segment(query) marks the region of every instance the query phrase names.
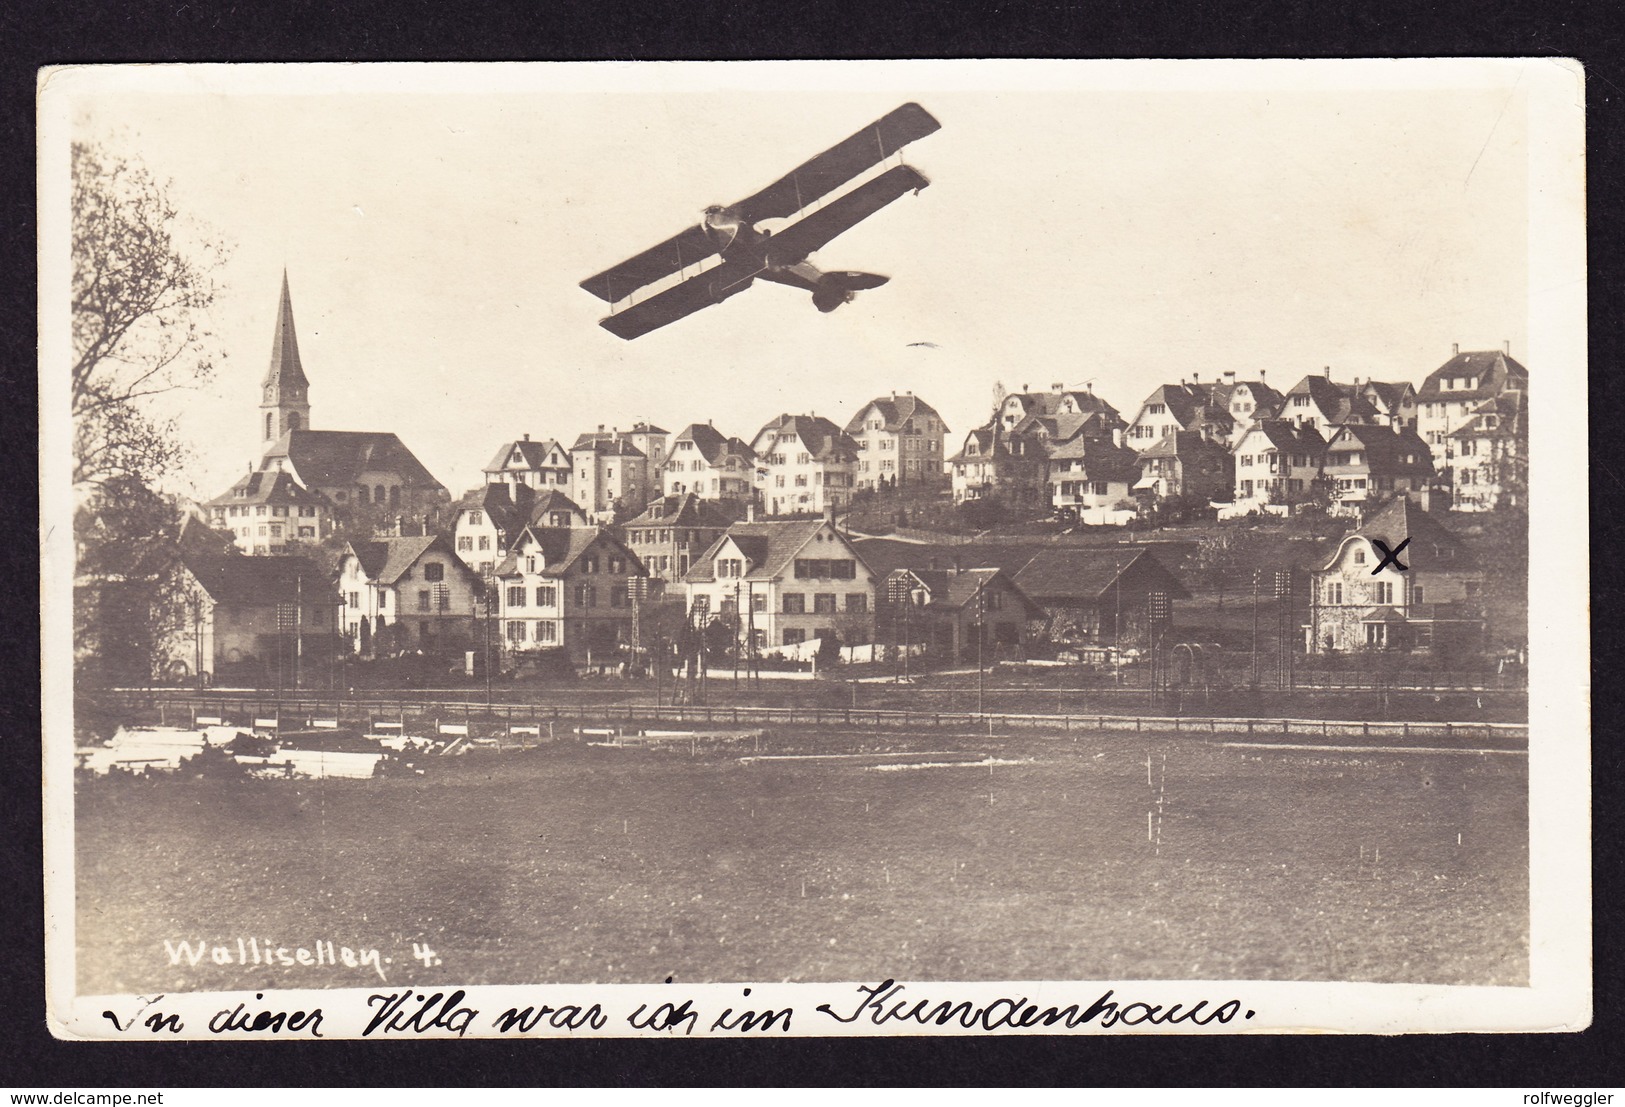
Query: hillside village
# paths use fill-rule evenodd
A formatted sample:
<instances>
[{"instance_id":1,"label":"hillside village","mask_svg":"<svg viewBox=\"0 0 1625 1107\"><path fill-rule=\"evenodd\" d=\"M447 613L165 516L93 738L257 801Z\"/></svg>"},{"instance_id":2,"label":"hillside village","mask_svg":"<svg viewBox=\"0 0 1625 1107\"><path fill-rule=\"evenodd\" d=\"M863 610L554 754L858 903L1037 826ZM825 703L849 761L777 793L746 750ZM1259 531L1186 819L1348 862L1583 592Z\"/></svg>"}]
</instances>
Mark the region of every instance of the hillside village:
<instances>
[{"instance_id":1,"label":"hillside village","mask_svg":"<svg viewBox=\"0 0 1625 1107\"><path fill-rule=\"evenodd\" d=\"M1177 640L1231 647L1244 637L1244 599L1251 599L1255 655L1260 593L1279 608L1278 649L1307 665L1359 654L1438 658L1464 669L1522 647L1521 579L1475 536L1498 534L1526 507L1528 371L1509 350L1452 350L1422 381L1336 380L1329 367L1292 378L1193 373L1119 401L1059 382L1002 393L982 426L951 429L925 397L906 392L844 398L849 420L785 412L758 429L717 427L698 410L668 428L648 422L492 443L484 470L442 484L394 433L326 429L299 351L291 293L284 277L261 394L258 455L233 486L188 509L172 567L174 603L152 673L123 678L252 685L336 679L337 667L405 656L431 659L440 672L649 672L657 655L674 665L688 648L737 663L797 665L919 656L921 664L1043 657L1082 664ZM1409 539L1403 572L1380 553Z\"/></svg>"}]
</instances>

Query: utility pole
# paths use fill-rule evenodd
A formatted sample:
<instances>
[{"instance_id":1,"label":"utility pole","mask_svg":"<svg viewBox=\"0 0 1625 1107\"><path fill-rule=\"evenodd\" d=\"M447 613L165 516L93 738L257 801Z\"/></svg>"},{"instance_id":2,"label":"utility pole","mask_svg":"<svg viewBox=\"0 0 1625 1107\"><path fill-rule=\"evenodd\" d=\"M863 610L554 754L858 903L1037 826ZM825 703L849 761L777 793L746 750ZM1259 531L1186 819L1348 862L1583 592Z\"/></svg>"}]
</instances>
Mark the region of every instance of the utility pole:
<instances>
[{"instance_id":1,"label":"utility pole","mask_svg":"<svg viewBox=\"0 0 1625 1107\"><path fill-rule=\"evenodd\" d=\"M735 636L734 650L732 650L733 658L733 682L734 690L736 697L739 690L739 670L740 652L738 638L737 625L739 621L740 583L737 578L734 587L734 618L737 626L733 629Z\"/></svg>"},{"instance_id":2,"label":"utility pole","mask_svg":"<svg viewBox=\"0 0 1625 1107\"><path fill-rule=\"evenodd\" d=\"M976 628L978 667L978 715L982 715L984 711L984 678L983 655L983 642L985 635L985 592L979 590L978 597Z\"/></svg>"},{"instance_id":3,"label":"utility pole","mask_svg":"<svg viewBox=\"0 0 1625 1107\"><path fill-rule=\"evenodd\" d=\"M295 616L296 644L294 674L294 686L297 690L300 686L302 662L302 617L303 613L302 592L302 568L296 571L296 609Z\"/></svg>"},{"instance_id":4,"label":"utility pole","mask_svg":"<svg viewBox=\"0 0 1625 1107\"><path fill-rule=\"evenodd\" d=\"M1259 672L1258 608L1260 576L1260 570L1254 569L1252 580L1252 678L1251 682L1254 690L1258 688L1260 679Z\"/></svg>"}]
</instances>

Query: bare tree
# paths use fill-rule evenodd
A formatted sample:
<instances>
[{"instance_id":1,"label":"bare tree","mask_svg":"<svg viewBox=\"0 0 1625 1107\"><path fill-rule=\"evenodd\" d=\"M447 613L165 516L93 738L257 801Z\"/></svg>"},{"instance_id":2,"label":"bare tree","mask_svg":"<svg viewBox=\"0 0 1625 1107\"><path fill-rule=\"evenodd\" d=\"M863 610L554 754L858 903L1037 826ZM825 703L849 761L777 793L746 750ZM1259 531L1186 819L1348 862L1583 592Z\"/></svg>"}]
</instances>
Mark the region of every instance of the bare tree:
<instances>
[{"instance_id":1,"label":"bare tree","mask_svg":"<svg viewBox=\"0 0 1625 1107\"><path fill-rule=\"evenodd\" d=\"M168 185L156 181L142 164L87 141L72 145L72 330L74 361L71 370L75 486L103 484L116 477L131 477L150 485L174 469L183 455L173 421L154 418L148 406L152 397L209 380L219 353L203 319L217 292L213 275L226 256L225 243L191 228L172 202Z\"/></svg>"}]
</instances>

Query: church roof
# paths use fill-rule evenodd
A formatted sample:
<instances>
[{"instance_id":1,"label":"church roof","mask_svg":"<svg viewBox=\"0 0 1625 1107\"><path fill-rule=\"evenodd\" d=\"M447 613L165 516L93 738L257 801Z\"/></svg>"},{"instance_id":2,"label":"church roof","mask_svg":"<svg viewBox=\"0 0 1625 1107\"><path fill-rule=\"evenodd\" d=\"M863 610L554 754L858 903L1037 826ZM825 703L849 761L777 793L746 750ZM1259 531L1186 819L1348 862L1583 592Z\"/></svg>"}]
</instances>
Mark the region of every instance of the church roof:
<instances>
[{"instance_id":1,"label":"church roof","mask_svg":"<svg viewBox=\"0 0 1625 1107\"><path fill-rule=\"evenodd\" d=\"M287 275L284 270L281 291L281 296L270 363L264 384L281 390L293 388L308 389L308 381L304 373L299 355Z\"/></svg>"},{"instance_id":2,"label":"church roof","mask_svg":"<svg viewBox=\"0 0 1625 1107\"><path fill-rule=\"evenodd\" d=\"M285 458L304 485L315 488L350 486L365 472L392 472L398 474L406 486L441 488L438 482L395 434L388 432L335 431L300 429L287 432L267 449L260 466L261 470L271 469L274 459Z\"/></svg>"}]
</instances>

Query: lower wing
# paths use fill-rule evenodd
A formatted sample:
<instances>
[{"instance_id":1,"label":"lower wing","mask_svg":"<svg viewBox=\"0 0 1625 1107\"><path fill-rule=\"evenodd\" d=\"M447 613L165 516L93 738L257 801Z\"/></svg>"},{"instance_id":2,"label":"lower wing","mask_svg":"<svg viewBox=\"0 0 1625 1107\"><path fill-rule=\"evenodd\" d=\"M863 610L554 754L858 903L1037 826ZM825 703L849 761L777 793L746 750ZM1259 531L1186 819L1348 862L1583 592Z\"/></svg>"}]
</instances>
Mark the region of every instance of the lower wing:
<instances>
[{"instance_id":1,"label":"lower wing","mask_svg":"<svg viewBox=\"0 0 1625 1107\"><path fill-rule=\"evenodd\" d=\"M629 340L652 331L743 291L749 287L756 274L725 264L690 279L600 320L600 326L621 338Z\"/></svg>"},{"instance_id":2,"label":"lower wing","mask_svg":"<svg viewBox=\"0 0 1625 1107\"><path fill-rule=\"evenodd\" d=\"M798 263L842 233L906 193L927 187L930 181L911 166L901 165L892 168L770 237L766 243L768 259L773 266L788 266Z\"/></svg>"}]
</instances>

